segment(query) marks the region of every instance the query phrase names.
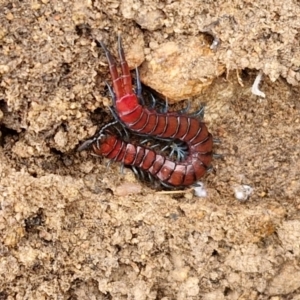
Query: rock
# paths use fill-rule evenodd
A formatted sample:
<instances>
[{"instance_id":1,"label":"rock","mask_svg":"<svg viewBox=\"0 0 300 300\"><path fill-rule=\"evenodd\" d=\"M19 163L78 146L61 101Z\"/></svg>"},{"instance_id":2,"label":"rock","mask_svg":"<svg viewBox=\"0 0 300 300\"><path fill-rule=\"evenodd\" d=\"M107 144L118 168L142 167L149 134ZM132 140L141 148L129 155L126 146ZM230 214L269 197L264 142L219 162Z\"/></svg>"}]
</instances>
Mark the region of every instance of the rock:
<instances>
[{"instance_id":1,"label":"rock","mask_svg":"<svg viewBox=\"0 0 300 300\"><path fill-rule=\"evenodd\" d=\"M211 84L214 78L220 75L224 72L225 68L217 62L214 52L209 48L209 44L200 36L183 39L177 42L167 42L161 45L151 53L151 58L143 64L140 70L142 82L168 99L169 102L174 102L192 97L200 93L203 89Z\"/></svg>"}]
</instances>

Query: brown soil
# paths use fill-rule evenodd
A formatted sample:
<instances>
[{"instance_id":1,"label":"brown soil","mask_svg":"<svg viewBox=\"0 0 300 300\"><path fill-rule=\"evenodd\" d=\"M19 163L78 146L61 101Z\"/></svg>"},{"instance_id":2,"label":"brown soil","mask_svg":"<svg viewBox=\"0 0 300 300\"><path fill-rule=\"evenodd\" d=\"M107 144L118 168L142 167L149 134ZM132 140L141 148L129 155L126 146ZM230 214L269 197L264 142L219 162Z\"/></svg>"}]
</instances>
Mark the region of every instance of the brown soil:
<instances>
[{"instance_id":1,"label":"brown soil","mask_svg":"<svg viewBox=\"0 0 300 300\"><path fill-rule=\"evenodd\" d=\"M0 0L0 124L1 128L0 167L0 299L281 299L300 299L300 216L300 164L299 153L300 119L299 115L300 15L300 2L271 0L257 2L241 1L190 1L77 0L69 1L9 1ZM214 149L225 156L213 161L214 170L203 179L208 197L198 198L189 190L179 194L163 194L135 179L130 169L124 175L120 173L118 164L112 164L107 170L105 161L91 156L88 152L75 152L78 145L92 136L100 126L112 119L107 108L111 101L104 82L110 79L104 54L93 39L102 39L115 54L117 34L122 33L126 55L131 66L143 64L143 76L148 76L145 67L155 56L155 50L170 42L181 45L188 39L204 39L205 47L209 48L214 39L219 42L211 61L226 68L225 73L217 78L196 97L193 93L192 110L206 102L205 120L211 132L223 142ZM251 87L259 69L265 74L259 88L267 95L264 99L251 94ZM246 184L254 190L244 202L235 198L235 190ZM188 52L185 48L188 67L192 65ZM183 80L188 77L187 68L183 70ZM123 193L129 188L133 189L131 194Z\"/></svg>"}]
</instances>

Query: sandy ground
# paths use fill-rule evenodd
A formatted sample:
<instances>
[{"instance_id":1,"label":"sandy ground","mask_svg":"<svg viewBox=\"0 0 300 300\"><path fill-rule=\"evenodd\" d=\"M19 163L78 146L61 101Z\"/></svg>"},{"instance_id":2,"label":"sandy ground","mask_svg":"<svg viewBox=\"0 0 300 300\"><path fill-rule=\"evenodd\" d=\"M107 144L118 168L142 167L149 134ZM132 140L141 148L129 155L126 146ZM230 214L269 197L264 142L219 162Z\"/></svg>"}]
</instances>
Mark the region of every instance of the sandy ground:
<instances>
[{"instance_id":1,"label":"sandy ground","mask_svg":"<svg viewBox=\"0 0 300 300\"><path fill-rule=\"evenodd\" d=\"M193 1L132 1L85 0L77 1L9 1L0 0L0 121L1 128L0 167L0 299L293 299L300 300L300 180L299 139L300 133L299 74L300 56L300 3L295 1L202 1L201 5ZM202 199L189 190L179 194L164 194L135 179L130 169L124 175L119 173L119 165L113 163L107 170L105 161L91 156L88 152L75 152L78 145L93 135L99 127L112 119L107 108L110 100L104 81L110 80L105 56L92 39L102 39L115 54L117 34L122 33L126 55L132 68L141 65L142 80L174 102L183 96L192 99L192 111L202 103L206 104L205 120L211 132L223 142L214 149L225 157L213 162L214 170L202 179L207 195ZM265 74L259 88L267 95L263 99L250 92L259 69ZM253 190L250 196L238 201L245 187ZM136 188L132 194L123 194L129 188ZM219 44L210 50L213 41ZM174 110L184 105L178 102Z\"/></svg>"}]
</instances>

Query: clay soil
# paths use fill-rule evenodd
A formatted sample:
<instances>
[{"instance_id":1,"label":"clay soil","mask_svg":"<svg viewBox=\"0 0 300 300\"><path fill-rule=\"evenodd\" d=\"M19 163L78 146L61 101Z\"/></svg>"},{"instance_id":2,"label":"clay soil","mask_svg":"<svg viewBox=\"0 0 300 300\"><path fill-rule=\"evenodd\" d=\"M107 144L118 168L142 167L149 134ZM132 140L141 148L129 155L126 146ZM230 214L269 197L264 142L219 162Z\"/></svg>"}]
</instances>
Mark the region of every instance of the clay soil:
<instances>
[{"instance_id":1,"label":"clay soil","mask_svg":"<svg viewBox=\"0 0 300 300\"><path fill-rule=\"evenodd\" d=\"M300 95L298 83L300 79L300 2L270 0L264 1L193 1L75 0L71 1L39 0L10 1L0 0L0 124L1 128L0 169L0 299L277 299L300 299L300 145ZM91 156L88 151L76 152L78 145L88 139L103 125L112 119L108 107L112 103L104 81L111 82L103 49L98 47L94 39L101 39L116 54L116 39L121 32L126 55L131 67L141 66L142 80L155 90L155 84L151 85L150 67L161 47L193 45L200 40L211 60L201 59L204 65L210 64L219 71L207 73L208 83L201 91L192 89L184 92L190 97L193 111L202 103L206 103L205 120L211 133L222 141L214 150L224 157L213 161L213 171L202 179L207 196L198 198L190 188L180 193L165 194L135 178L131 170L120 173L118 164L112 163L108 169L104 159ZM154 69L159 74L166 74L159 92L175 103L172 109L180 109L184 104L168 94L176 88L175 63L167 69L163 62ZM198 79L199 60L195 58L196 52L188 46L183 51L186 61L180 75L188 87ZM263 98L251 94L251 87L259 71L264 74L259 88L267 95ZM181 51L175 51L175 62L182 62ZM245 187L252 190L249 197L242 193ZM215 40L218 46L209 48Z\"/></svg>"}]
</instances>

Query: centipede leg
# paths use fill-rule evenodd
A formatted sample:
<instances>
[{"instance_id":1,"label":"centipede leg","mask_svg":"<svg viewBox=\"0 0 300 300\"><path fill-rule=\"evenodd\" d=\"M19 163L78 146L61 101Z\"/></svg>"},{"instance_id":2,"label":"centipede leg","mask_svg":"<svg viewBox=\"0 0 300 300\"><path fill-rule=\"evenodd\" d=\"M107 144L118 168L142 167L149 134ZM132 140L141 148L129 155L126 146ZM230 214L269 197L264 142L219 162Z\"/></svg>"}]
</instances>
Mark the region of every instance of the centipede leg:
<instances>
[{"instance_id":1,"label":"centipede leg","mask_svg":"<svg viewBox=\"0 0 300 300\"><path fill-rule=\"evenodd\" d=\"M174 152L178 153L177 154L177 160L180 161L184 160L185 156L186 157L188 153L188 148L186 147L180 146L174 143L173 144L173 149L171 153Z\"/></svg>"},{"instance_id":2,"label":"centipede leg","mask_svg":"<svg viewBox=\"0 0 300 300\"><path fill-rule=\"evenodd\" d=\"M115 130L117 130L120 137L124 137L123 140L125 141L129 141L130 139L129 133L128 132L125 127L122 127L124 134L122 132L119 128L115 126L115 128L114 126ZM125 137L124 135L125 133Z\"/></svg>"},{"instance_id":3,"label":"centipede leg","mask_svg":"<svg viewBox=\"0 0 300 300\"><path fill-rule=\"evenodd\" d=\"M179 151L178 150L176 146L174 147L175 146L170 146L172 150L171 151L169 155L169 158L171 158L174 154L176 151L177 160L180 161L181 159L181 152Z\"/></svg>"},{"instance_id":4,"label":"centipede leg","mask_svg":"<svg viewBox=\"0 0 300 300\"><path fill-rule=\"evenodd\" d=\"M114 107L113 106L109 106L108 108L116 121L118 122L122 122L120 121L118 116L114 110Z\"/></svg>"},{"instance_id":5,"label":"centipede leg","mask_svg":"<svg viewBox=\"0 0 300 300\"><path fill-rule=\"evenodd\" d=\"M109 124L109 126L114 125L118 123L121 125L123 130L125 134L125 136L124 140L129 141L130 139L128 131L126 130L126 126L121 122L116 112L115 111L113 106L109 106L111 107L108 107L115 120L115 121ZM118 132L120 136L123 136L122 132L118 129L120 128L115 127L115 128Z\"/></svg>"},{"instance_id":6,"label":"centipede leg","mask_svg":"<svg viewBox=\"0 0 300 300\"><path fill-rule=\"evenodd\" d=\"M141 141L140 144L141 145L145 144L149 142L151 142L155 139L145 139ZM160 146L160 144L156 144L151 146L150 147L150 148Z\"/></svg>"},{"instance_id":7,"label":"centipede leg","mask_svg":"<svg viewBox=\"0 0 300 300\"><path fill-rule=\"evenodd\" d=\"M109 160L106 165L107 170L110 166L112 161L113 160Z\"/></svg>"},{"instance_id":8,"label":"centipede leg","mask_svg":"<svg viewBox=\"0 0 300 300\"><path fill-rule=\"evenodd\" d=\"M163 106L161 110L160 109L160 113L167 113L168 112L169 104L168 106L168 101L167 98L165 102L163 102Z\"/></svg>"},{"instance_id":9,"label":"centipede leg","mask_svg":"<svg viewBox=\"0 0 300 300\"><path fill-rule=\"evenodd\" d=\"M213 153L212 155L214 159L221 159L225 157L221 154Z\"/></svg>"},{"instance_id":10,"label":"centipede leg","mask_svg":"<svg viewBox=\"0 0 300 300\"><path fill-rule=\"evenodd\" d=\"M169 189L174 189L174 186L172 186L166 183L162 182L160 182L161 185Z\"/></svg>"},{"instance_id":11,"label":"centipede leg","mask_svg":"<svg viewBox=\"0 0 300 300\"><path fill-rule=\"evenodd\" d=\"M150 109L154 109L156 104L156 100L152 93L150 93L151 99L151 104L149 108Z\"/></svg>"},{"instance_id":12,"label":"centipede leg","mask_svg":"<svg viewBox=\"0 0 300 300\"><path fill-rule=\"evenodd\" d=\"M136 87L135 91L140 104L144 106L145 104L145 103L142 93L142 87L139 74L138 68L136 68Z\"/></svg>"},{"instance_id":13,"label":"centipede leg","mask_svg":"<svg viewBox=\"0 0 300 300\"><path fill-rule=\"evenodd\" d=\"M168 104L168 100L164 101L161 99L156 99L150 91L151 101L151 103L149 107L150 111L151 109L155 109L156 106L160 106L156 109L159 113L167 113L168 111L169 106Z\"/></svg>"},{"instance_id":14,"label":"centipede leg","mask_svg":"<svg viewBox=\"0 0 300 300\"><path fill-rule=\"evenodd\" d=\"M205 106L203 103L201 106L196 112L189 114L190 117L199 117L201 119L205 118L204 117Z\"/></svg>"},{"instance_id":15,"label":"centipede leg","mask_svg":"<svg viewBox=\"0 0 300 300\"><path fill-rule=\"evenodd\" d=\"M96 139L94 138L92 139L90 139L81 144L77 149L78 152L80 152L87 149L94 143Z\"/></svg>"},{"instance_id":16,"label":"centipede leg","mask_svg":"<svg viewBox=\"0 0 300 300\"><path fill-rule=\"evenodd\" d=\"M178 111L179 114L186 114L190 109L191 103L188 99L188 103L186 107Z\"/></svg>"},{"instance_id":17,"label":"centipede leg","mask_svg":"<svg viewBox=\"0 0 300 300\"><path fill-rule=\"evenodd\" d=\"M100 137L104 130L108 129L107 128L116 124L116 121L105 125L106 126L103 126L97 135L92 139L90 139L86 141L77 148L77 151L80 152L89 148L94 142L98 142L99 137Z\"/></svg>"},{"instance_id":18,"label":"centipede leg","mask_svg":"<svg viewBox=\"0 0 300 300\"><path fill-rule=\"evenodd\" d=\"M169 158L173 156L174 155L176 156L178 161L182 161L187 155L188 153L188 149L185 144L185 146L181 146L175 143L170 144L172 145L168 145L162 148L161 152L163 152L167 150L169 148L171 148L171 151L169 155Z\"/></svg>"}]
</instances>

